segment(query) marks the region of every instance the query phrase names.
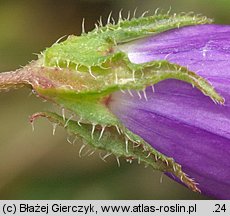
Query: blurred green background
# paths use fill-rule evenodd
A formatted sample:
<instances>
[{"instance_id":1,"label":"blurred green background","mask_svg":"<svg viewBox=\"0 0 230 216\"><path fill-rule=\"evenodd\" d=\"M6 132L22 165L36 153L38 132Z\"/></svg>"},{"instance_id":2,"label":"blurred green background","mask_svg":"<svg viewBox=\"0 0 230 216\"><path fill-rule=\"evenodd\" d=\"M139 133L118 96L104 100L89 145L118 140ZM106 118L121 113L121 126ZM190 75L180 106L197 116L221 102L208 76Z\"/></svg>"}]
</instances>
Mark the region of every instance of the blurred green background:
<instances>
[{"instance_id":1,"label":"blurred green background","mask_svg":"<svg viewBox=\"0 0 230 216\"><path fill-rule=\"evenodd\" d=\"M44 103L31 94L30 89L19 89L21 90L0 93L0 199L206 199L208 198L192 192L164 176L161 182L161 173L153 172L151 168L145 168L135 162L131 165L122 160L120 169L114 157L110 157L105 164L96 153L89 157L79 158L78 154L81 144L70 145L67 141L67 133L61 128L57 129L55 136L52 135L52 125L45 119L38 120L35 124L35 129L33 133L27 117L37 111L58 109L47 103ZM179 0L175 1L157 0L118 0L58 1L36 0L6 1L0 0L0 71L13 70L37 57L33 53L38 53L48 47L59 38L64 35L81 34L81 23L84 16L85 20L86 30L91 30L100 16L106 18L111 10L116 18L120 8L126 15L128 10L133 11L138 8L137 15L147 10L153 11L158 7L166 11L171 7L173 12L190 12L201 13L215 19L216 23L226 24L230 22L229 12L230 0Z\"/></svg>"}]
</instances>

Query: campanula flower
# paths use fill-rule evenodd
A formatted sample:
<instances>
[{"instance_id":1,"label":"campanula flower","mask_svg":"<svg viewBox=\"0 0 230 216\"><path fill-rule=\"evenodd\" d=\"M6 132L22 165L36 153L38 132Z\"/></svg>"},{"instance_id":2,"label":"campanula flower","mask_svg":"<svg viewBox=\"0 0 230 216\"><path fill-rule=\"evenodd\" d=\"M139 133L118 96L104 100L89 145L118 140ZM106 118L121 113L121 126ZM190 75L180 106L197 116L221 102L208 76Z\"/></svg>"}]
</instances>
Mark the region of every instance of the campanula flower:
<instances>
[{"instance_id":1,"label":"campanula flower","mask_svg":"<svg viewBox=\"0 0 230 216\"><path fill-rule=\"evenodd\" d=\"M87 33L83 32L80 36L70 36L63 41L58 41L41 53L38 58L19 70L4 73L0 73L0 90L24 86L30 87L37 96L61 107L61 116L55 113L41 112L32 115L30 119L31 123L38 117L46 117L55 125L61 125L73 135L82 140L83 145L80 149L80 155L86 145L93 146L93 152L97 149L105 151L104 159L113 153L119 164L119 158L123 158L130 163L134 160L150 166L154 169L162 171L181 182L194 191L200 191L205 194L213 197L225 199L230 198L230 180L229 157L230 150L229 115L229 71L230 40L229 36L230 26L208 25L212 21L205 17L192 14L159 14L155 13L154 16L122 19L121 13L117 24L109 15L107 25L103 26L102 21L98 23L93 31ZM65 115L65 110L69 111L70 115Z\"/></svg>"},{"instance_id":2,"label":"campanula flower","mask_svg":"<svg viewBox=\"0 0 230 216\"><path fill-rule=\"evenodd\" d=\"M216 104L213 101L191 85L181 81L170 79L157 83L154 88L148 87L146 93L146 100L142 95L142 100L135 92L131 92L132 96L127 92L123 93L121 92L113 93L109 106L113 113L118 116L125 125L133 132L140 136L160 152L175 159L175 161L182 165L184 172L196 181L201 192L208 196L220 199L230 199L230 26L206 24L206 25L189 26L177 29L170 30L156 35L120 46L120 49L128 53L129 59L135 63L142 63L157 60L165 60L185 67L203 77L210 82L219 94L224 97L225 101L224 105ZM181 181L170 174L170 176L180 182Z\"/></svg>"}]
</instances>

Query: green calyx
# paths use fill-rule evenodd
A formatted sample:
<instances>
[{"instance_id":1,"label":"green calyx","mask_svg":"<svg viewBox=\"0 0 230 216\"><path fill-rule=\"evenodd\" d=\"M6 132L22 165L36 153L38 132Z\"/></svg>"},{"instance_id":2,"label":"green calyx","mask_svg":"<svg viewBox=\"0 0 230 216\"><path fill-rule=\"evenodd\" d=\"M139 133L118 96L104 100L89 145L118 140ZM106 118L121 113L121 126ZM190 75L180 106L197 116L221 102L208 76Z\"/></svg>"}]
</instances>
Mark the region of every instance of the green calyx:
<instances>
[{"instance_id":1,"label":"green calyx","mask_svg":"<svg viewBox=\"0 0 230 216\"><path fill-rule=\"evenodd\" d=\"M135 159L151 166L155 169L165 172L170 172L179 178L190 188L195 191L199 191L194 182L183 173L180 166L174 160L163 155L155 150L140 137L129 131L109 109L110 96L113 92L129 90L141 91L145 92L146 87L153 85L163 80L171 78L181 80L191 84L208 96L215 102L223 104L224 100L215 90L208 81L184 67L164 61L155 61L139 64L132 63L129 59L127 54L118 47L122 44L152 35L155 35L167 30L184 26L202 24L211 22L206 17L202 17L190 15L161 15L163 14L147 17L133 18L129 20L120 19L116 25L109 22L106 26L96 26L96 29L88 33L84 33L80 36L70 36L64 41L53 45L42 53L38 60L15 72L0 74L0 89L4 89L10 87L20 85L30 85L36 92L39 96L59 105L63 108L70 111L80 119L78 121L62 118L56 114L50 113L42 113L32 116L32 121L38 116L46 117L51 121L63 126L72 134L82 139L84 143L91 145L94 149L101 149L118 157L123 157L130 160Z\"/></svg>"},{"instance_id":2,"label":"green calyx","mask_svg":"<svg viewBox=\"0 0 230 216\"><path fill-rule=\"evenodd\" d=\"M131 163L136 160L139 164L142 163L153 168L154 169L172 173L188 186L191 190L195 191L199 191L195 182L186 175L182 170L180 165L176 163L173 159L165 156L153 149L151 146L138 136L132 133L125 128L121 129L117 127L112 126L108 127L103 127L99 125L95 126L90 124L80 123L80 124L75 121L60 116L54 113L49 112L44 113L38 113L31 116L30 121L33 123L36 118L41 117L46 117L53 123L63 127L68 131L68 133L75 136L82 141L83 144L79 153L81 155L83 148L87 146L92 146L92 151L86 153L90 154L97 150L103 150L106 152L102 158L104 160L111 155L115 155L119 166L120 164L119 157L124 158L126 161Z\"/></svg>"}]
</instances>

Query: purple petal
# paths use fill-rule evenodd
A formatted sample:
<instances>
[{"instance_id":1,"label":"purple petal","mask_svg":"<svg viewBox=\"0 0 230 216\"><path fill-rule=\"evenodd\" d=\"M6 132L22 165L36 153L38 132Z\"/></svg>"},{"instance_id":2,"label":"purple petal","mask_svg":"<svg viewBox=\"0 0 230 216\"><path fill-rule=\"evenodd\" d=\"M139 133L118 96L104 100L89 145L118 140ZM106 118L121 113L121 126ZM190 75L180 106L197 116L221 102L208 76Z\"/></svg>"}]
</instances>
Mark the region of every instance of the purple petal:
<instances>
[{"instance_id":1,"label":"purple petal","mask_svg":"<svg viewBox=\"0 0 230 216\"><path fill-rule=\"evenodd\" d=\"M227 84L230 82L230 30L230 26L218 25L198 25L196 26L190 26L161 33L155 36L140 40L134 43L124 45L120 47L123 51L127 52L129 57L132 62L139 63L147 62L157 60L166 60L187 67L191 70L208 79L218 90L225 98L229 104L230 100L227 99L230 97L230 85Z\"/></svg>"},{"instance_id":2,"label":"purple petal","mask_svg":"<svg viewBox=\"0 0 230 216\"><path fill-rule=\"evenodd\" d=\"M131 61L138 63L166 59L171 62L186 66L191 70L196 72L209 80L220 94L225 98L226 102L225 106L216 105L211 100L189 84L176 80L166 80L155 85L155 93L153 94L151 89L147 87L147 93L148 101L140 100L137 94L133 91L134 97L120 92L113 94L109 107L121 120L130 130L139 135L149 143L156 149L166 155L175 159L182 167L185 172L199 183L199 187L204 194L221 199L230 199L230 86L230 26L208 25L199 25L168 31L160 34L122 47L124 51L128 52Z\"/></svg>"}]
</instances>

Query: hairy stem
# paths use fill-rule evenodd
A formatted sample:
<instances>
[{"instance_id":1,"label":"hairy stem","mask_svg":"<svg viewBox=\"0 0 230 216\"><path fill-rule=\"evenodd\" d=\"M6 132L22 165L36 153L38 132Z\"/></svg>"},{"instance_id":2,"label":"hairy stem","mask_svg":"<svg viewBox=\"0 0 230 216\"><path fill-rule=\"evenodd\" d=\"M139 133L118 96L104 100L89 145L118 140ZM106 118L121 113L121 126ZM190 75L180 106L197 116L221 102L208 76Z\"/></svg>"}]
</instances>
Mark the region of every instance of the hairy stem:
<instances>
[{"instance_id":1,"label":"hairy stem","mask_svg":"<svg viewBox=\"0 0 230 216\"><path fill-rule=\"evenodd\" d=\"M19 69L19 70L7 72L4 72L0 73L0 91L4 90L6 91L12 89L19 88L24 86L30 84L28 77L29 77L29 71L24 69Z\"/></svg>"}]
</instances>

